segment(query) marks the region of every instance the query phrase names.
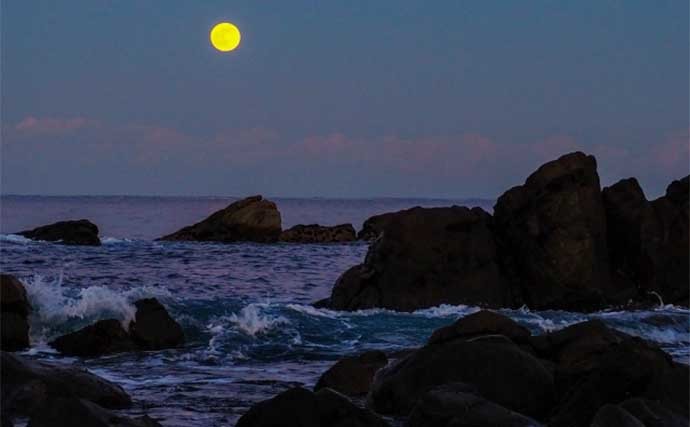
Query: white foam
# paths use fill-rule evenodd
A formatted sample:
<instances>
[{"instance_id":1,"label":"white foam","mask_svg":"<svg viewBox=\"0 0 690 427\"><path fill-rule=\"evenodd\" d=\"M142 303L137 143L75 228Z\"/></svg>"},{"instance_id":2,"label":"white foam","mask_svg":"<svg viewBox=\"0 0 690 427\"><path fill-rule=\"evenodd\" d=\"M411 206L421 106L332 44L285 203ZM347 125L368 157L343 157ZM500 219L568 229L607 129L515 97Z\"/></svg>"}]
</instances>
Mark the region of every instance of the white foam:
<instances>
[{"instance_id":1,"label":"white foam","mask_svg":"<svg viewBox=\"0 0 690 427\"><path fill-rule=\"evenodd\" d=\"M122 244L126 243L130 243L134 241L135 240L124 238L106 237L102 237L104 238L101 238L101 243L104 245Z\"/></svg>"},{"instance_id":2,"label":"white foam","mask_svg":"<svg viewBox=\"0 0 690 427\"><path fill-rule=\"evenodd\" d=\"M265 333L279 325L290 323L285 317L272 315L263 313L264 309L268 308L271 304L261 303L252 303L241 309L239 313L234 313L229 316L224 316L209 324L208 328L211 333L215 335L223 333L224 329L224 324L229 323L233 325L236 329L247 335L254 337Z\"/></svg>"},{"instance_id":3,"label":"white foam","mask_svg":"<svg viewBox=\"0 0 690 427\"><path fill-rule=\"evenodd\" d=\"M0 242L7 242L19 244L28 244L32 242L32 240L20 235L12 234L0 234Z\"/></svg>"}]
</instances>

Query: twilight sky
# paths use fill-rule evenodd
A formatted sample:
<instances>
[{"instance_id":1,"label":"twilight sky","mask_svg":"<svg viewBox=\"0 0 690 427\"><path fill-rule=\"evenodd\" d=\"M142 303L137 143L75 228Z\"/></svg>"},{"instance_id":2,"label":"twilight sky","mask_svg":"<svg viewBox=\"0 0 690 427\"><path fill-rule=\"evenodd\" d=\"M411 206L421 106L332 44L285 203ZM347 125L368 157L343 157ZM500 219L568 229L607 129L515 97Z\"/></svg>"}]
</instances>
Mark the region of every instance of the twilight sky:
<instances>
[{"instance_id":1,"label":"twilight sky","mask_svg":"<svg viewBox=\"0 0 690 427\"><path fill-rule=\"evenodd\" d=\"M660 195L671 180L688 174L689 85L688 66L688 0L468 1L260 1L2 0L1 187L2 194L106 194L324 196L345 197L398 196L447 197L494 197L525 179L540 163L577 149L597 155L603 185L636 175L650 198ZM223 19L233 22L242 30L242 45L232 53L217 53L208 42L209 28Z\"/></svg>"}]
</instances>

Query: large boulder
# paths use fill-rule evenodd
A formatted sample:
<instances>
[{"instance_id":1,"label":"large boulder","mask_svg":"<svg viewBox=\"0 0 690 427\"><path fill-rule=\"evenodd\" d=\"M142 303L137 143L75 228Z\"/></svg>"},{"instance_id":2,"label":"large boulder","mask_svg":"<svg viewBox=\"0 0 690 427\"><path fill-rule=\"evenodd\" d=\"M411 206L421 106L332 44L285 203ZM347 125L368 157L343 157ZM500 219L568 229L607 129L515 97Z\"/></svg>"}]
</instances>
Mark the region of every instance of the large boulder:
<instances>
[{"instance_id":1,"label":"large boulder","mask_svg":"<svg viewBox=\"0 0 690 427\"><path fill-rule=\"evenodd\" d=\"M129 331L132 338L135 343L140 349L147 350L158 350L183 346L185 340L182 328L169 314L165 308L159 301L154 298L149 298L135 301L136 310L135 319L129 324Z\"/></svg>"},{"instance_id":2,"label":"large boulder","mask_svg":"<svg viewBox=\"0 0 690 427\"><path fill-rule=\"evenodd\" d=\"M235 426L240 427L388 427L387 423L370 411L357 407L345 397L330 389L323 389L315 393L299 387L288 390L268 400L257 403L246 413L239 420Z\"/></svg>"},{"instance_id":3,"label":"large boulder","mask_svg":"<svg viewBox=\"0 0 690 427\"><path fill-rule=\"evenodd\" d=\"M471 209L455 206L447 208L414 208L394 214L380 238L370 247L364 263L345 272L334 286L329 302L330 308L342 310L354 310L379 307L403 311L410 311L445 304L469 304L495 307L514 306L514 300L508 281L499 269L496 246L493 238L491 216L480 208Z\"/></svg>"},{"instance_id":4,"label":"large boulder","mask_svg":"<svg viewBox=\"0 0 690 427\"><path fill-rule=\"evenodd\" d=\"M322 226L315 223L310 225L296 225L282 232L279 240L284 242L299 243L335 243L350 242L356 240L356 234L352 224L344 224L333 226Z\"/></svg>"},{"instance_id":5,"label":"large boulder","mask_svg":"<svg viewBox=\"0 0 690 427\"><path fill-rule=\"evenodd\" d=\"M325 388L329 388L346 395L351 396L364 395L368 392L374 376L377 371L386 366L388 360L384 352L378 351L369 351L356 356L346 357L340 360L325 372L319 379L315 387L316 391Z\"/></svg>"},{"instance_id":6,"label":"large boulder","mask_svg":"<svg viewBox=\"0 0 690 427\"><path fill-rule=\"evenodd\" d=\"M661 296L665 303L688 304L689 256L688 225L689 218L688 207L688 177L670 184L665 195L652 202L648 201L635 178L624 179L602 191L607 220L608 244L610 255L611 269L615 280L636 293L635 298L643 299L653 292Z\"/></svg>"},{"instance_id":7,"label":"large boulder","mask_svg":"<svg viewBox=\"0 0 690 427\"><path fill-rule=\"evenodd\" d=\"M6 352L1 352L1 369L0 374L2 386L0 390L3 416L8 415L22 415L29 416L36 412L45 401L60 397L72 397L87 400L107 408L118 409L129 407L132 403L131 398L121 387L86 371L81 369L31 361L24 359Z\"/></svg>"},{"instance_id":8,"label":"large boulder","mask_svg":"<svg viewBox=\"0 0 690 427\"><path fill-rule=\"evenodd\" d=\"M539 427L539 422L482 398L472 387L461 383L452 383L433 388L422 395L410 414L406 427L425 427L429 426L440 427Z\"/></svg>"},{"instance_id":9,"label":"large boulder","mask_svg":"<svg viewBox=\"0 0 690 427\"><path fill-rule=\"evenodd\" d=\"M259 195L234 202L225 208L214 213L199 223L183 228L176 232L160 238L160 240L173 241L208 241L228 243L241 241L264 242L277 242L281 233L281 216L275 204Z\"/></svg>"},{"instance_id":10,"label":"large boulder","mask_svg":"<svg viewBox=\"0 0 690 427\"><path fill-rule=\"evenodd\" d=\"M597 411L593 420L592 419L591 427L645 427L645 425L638 419L623 408L617 405L609 404L603 406Z\"/></svg>"},{"instance_id":11,"label":"large boulder","mask_svg":"<svg viewBox=\"0 0 690 427\"><path fill-rule=\"evenodd\" d=\"M369 217L363 224L362 228L357 235L358 240L376 240L383 232L383 231L390 221L395 217L396 213L385 213Z\"/></svg>"},{"instance_id":12,"label":"large boulder","mask_svg":"<svg viewBox=\"0 0 690 427\"><path fill-rule=\"evenodd\" d=\"M527 178L525 184L510 189L499 198L494 209L496 230L499 237L502 260L518 279L524 302L532 308L559 308L578 311L590 311L606 305L605 295L615 294L610 281L606 235L606 222L595 158L576 151L545 164Z\"/></svg>"},{"instance_id":13,"label":"large boulder","mask_svg":"<svg viewBox=\"0 0 690 427\"><path fill-rule=\"evenodd\" d=\"M550 411L554 393L554 380L552 374L542 362L520 348L505 337L494 335L474 337L468 340L460 338L444 342L427 345L381 370L377 373L368 396L369 406L379 413L405 415L409 413L425 392L437 386L459 382L473 386L482 397L508 409L531 417L542 418Z\"/></svg>"},{"instance_id":14,"label":"large boulder","mask_svg":"<svg viewBox=\"0 0 690 427\"><path fill-rule=\"evenodd\" d=\"M157 421L147 416L132 418L118 415L92 402L82 399L57 397L42 404L39 410L32 414L27 427L152 427L162 427Z\"/></svg>"},{"instance_id":15,"label":"large boulder","mask_svg":"<svg viewBox=\"0 0 690 427\"><path fill-rule=\"evenodd\" d=\"M460 338L467 339L484 335L502 335L510 339L516 343L525 343L531 335L528 329L507 317L491 311L486 310L482 310L461 318L452 324L435 330L427 342L430 344L442 343L453 339Z\"/></svg>"},{"instance_id":16,"label":"large boulder","mask_svg":"<svg viewBox=\"0 0 690 427\"><path fill-rule=\"evenodd\" d=\"M50 342L49 345L64 355L84 357L93 357L110 354L135 350L136 346L128 333L117 319L108 319L99 321L94 324L81 329L75 332L64 335Z\"/></svg>"},{"instance_id":17,"label":"large boulder","mask_svg":"<svg viewBox=\"0 0 690 427\"><path fill-rule=\"evenodd\" d=\"M81 245L98 246L102 244L99 238L99 230L97 226L91 222L85 219L79 220L61 221L56 223L16 233L29 239L36 240L61 243L67 245Z\"/></svg>"},{"instance_id":18,"label":"large boulder","mask_svg":"<svg viewBox=\"0 0 690 427\"><path fill-rule=\"evenodd\" d=\"M1 327L0 334L0 349L6 351L17 351L29 347L29 323L28 318L31 308L24 286L16 277L6 274L0 274L0 323Z\"/></svg>"}]
</instances>

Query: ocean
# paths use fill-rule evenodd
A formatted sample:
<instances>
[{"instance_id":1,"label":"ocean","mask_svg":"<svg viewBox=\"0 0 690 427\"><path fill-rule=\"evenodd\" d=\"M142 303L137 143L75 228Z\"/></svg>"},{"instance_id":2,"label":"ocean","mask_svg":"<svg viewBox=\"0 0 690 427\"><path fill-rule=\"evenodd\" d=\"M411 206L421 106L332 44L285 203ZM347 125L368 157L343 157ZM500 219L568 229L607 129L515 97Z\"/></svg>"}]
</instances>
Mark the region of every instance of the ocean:
<instances>
[{"instance_id":1,"label":"ocean","mask_svg":"<svg viewBox=\"0 0 690 427\"><path fill-rule=\"evenodd\" d=\"M31 320L32 349L21 353L31 358L81 366L126 388L136 403L127 413L132 415L149 414L168 427L231 426L250 406L295 385L314 386L321 373L342 356L373 348L392 352L422 345L433 330L479 309L471 306L441 306L404 314L379 309L348 313L313 308L310 303L328 296L337 277L349 267L363 261L368 245L363 242L324 245L306 244L221 244L153 241L158 237L196 222L237 199L230 197L150 197L104 196L73 197L0 196L0 261L2 271L18 276L26 285L34 309ZM60 356L46 344L53 338L104 318L116 318L126 322L134 316L133 300L152 296L158 298L184 327L187 343L183 348L156 352L130 353L85 360ZM657 342L678 361L690 363L690 310L660 303L658 309L641 311L605 311L589 314L555 311L499 310L538 334L554 330L591 318L598 318L621 331ZM358 229L368 216L416 206L447 206L453 204L482 207L491 212L492 200L372 199L304 199L272 198L280 208L284 229L299 223L330 225L350 222ZM102 247L78 247L30 241L12 233L61 220L88 218L100 227ZM675 322L656 322L661 313Z\"/></svg>"}]
</instances>

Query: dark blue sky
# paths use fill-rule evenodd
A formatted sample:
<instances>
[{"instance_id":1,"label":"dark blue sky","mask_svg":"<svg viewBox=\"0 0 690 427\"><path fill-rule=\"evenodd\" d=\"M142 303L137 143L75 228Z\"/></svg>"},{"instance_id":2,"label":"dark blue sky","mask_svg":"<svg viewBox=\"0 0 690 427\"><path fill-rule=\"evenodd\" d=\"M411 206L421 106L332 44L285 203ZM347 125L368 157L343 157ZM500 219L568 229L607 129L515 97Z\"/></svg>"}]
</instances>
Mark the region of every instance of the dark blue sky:
<instances>
[{"instance_id":1,"label":"dark blue sky","mask_svg":"<svg viewBox=\"0 0 690 427\"><path fill-rule=\"evenodd\" d=\"M603 185L631 175L639 177L650 198L659 195L671 179L688 174L688 1L379 1L141 1L71 0L67 2L2 0L2 193L45 194L116 194L243 195L251 193L286 196L495 196L521 181L540 163L577 148L598 156ZM223 19L235 23L243 33L242 45L232 53L217 53L208 42L209 28Z\"/></svg>"}]
</instances>

